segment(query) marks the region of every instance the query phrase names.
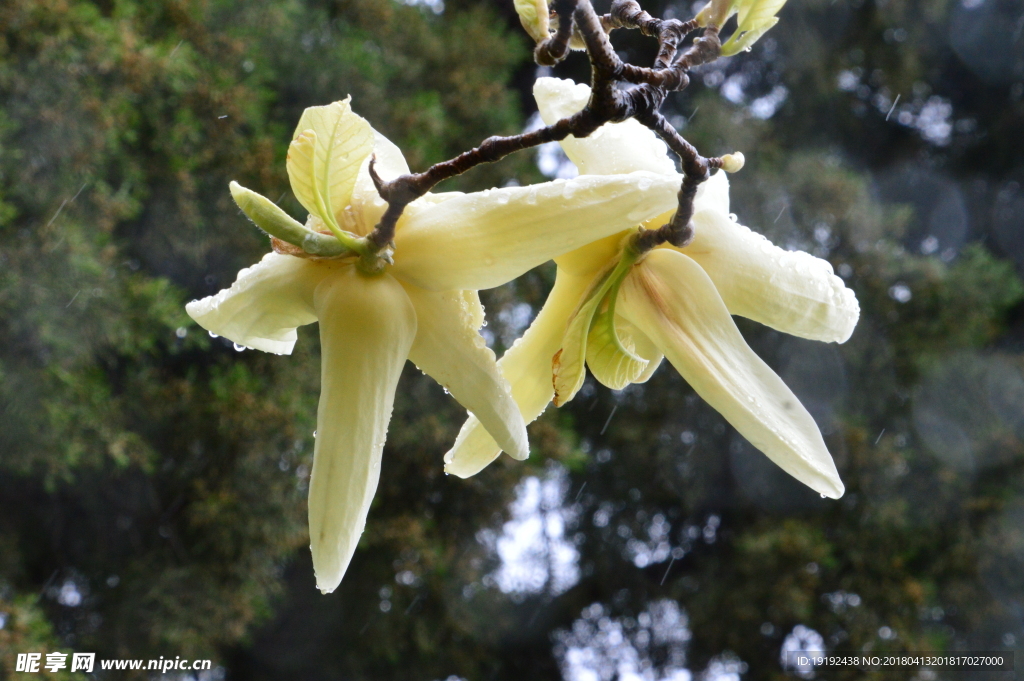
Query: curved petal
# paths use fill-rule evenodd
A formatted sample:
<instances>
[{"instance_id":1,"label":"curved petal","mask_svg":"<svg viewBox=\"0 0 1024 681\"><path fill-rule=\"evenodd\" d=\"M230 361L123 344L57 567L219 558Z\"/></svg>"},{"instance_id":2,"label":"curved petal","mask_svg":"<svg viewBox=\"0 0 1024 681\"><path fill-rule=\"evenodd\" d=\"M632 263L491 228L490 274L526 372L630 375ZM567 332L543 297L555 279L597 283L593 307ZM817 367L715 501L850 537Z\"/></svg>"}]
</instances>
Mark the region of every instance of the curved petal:
<instances>
[{"instance_id":1,"label":"curved petal","mask_svg":"<svg viewBox=\"0 0 1024 681\"><path fill-rule=\"evenodd\" d=\"M318 589L325 593L333 591L340 582L357 547L379 479L381 456L398 380L416 334L417 322L413 306L400 284L388 275L368 277L359 274L353 265L341 268L317 286L314 305L320 320L322 374L313 467L310 480L308 510L311 548Z\"/></svg>"},{"instance_id":2,"label":"curved petal","mask_svg":"<svg viewBox=\"0 0 1024 681\"><path fill-rule=\"evenodd\" d=\"M644 170L660 174L676 174L675 164L668 154L667 146L650 130L634 119L629 119L623 122L606 124L586 138L579 139L570 136L560 142L565 153L577 166L581 174L610 175ZM533 92L543 121L550 125L583 109L590 98L591 90L589 86L555 78L540 78L535 81Z\"/></svg>"},{"instance_id":3,"label":"curved petal","mask_svg":"<svg viewBox=\"0 0 1024 681\"><path fill-rule=\"evenodd\" d=\"M675 251L660 249L651 253L624 282L618 310L657 344L680 373L701 397L717 410L750 442L786 471L820 493L833 498L841 497L845 489L814 420L787 386L746 344L710 279L696 262Z\"/></svg>"},{"instance_id":4,"label":"curved petal","mask_svg":"<svg viewBox=\"0 0 1024 681\"><path fill-rule=\"evenodd\" d=\"M303 112L292 138L297 142L305 136L303 132L311 130L315 131L312 168L327 212L333 216L339 216L351 200L354 186L361 166L374 148L375 140L374 132L367 121L352 111L349 98L323 106L309 107ZM288 168L291 177L291 164ZM293 189L296 182L293 176ZM293 154L290 148L289 157Z\"/></svg>"},{"instance_id":5,"label":"curved petal","mask_svg":"<svg viewBox=\"0 0 1024 681\"><path fill-rule=\"evenodd\" d=\"M706 210L715 210L723 214L728 215L730 211L729 181L727 172L719 170L699 186L694 201L694 213Z\"/></svg>"},{"instance_id":6,"label":"curved petal","mask_svg":"<svg viewBox=\"0 0 1024 681\"><path fill-rule=\"evenodd\" d=\"M463 289L486 289L506 283L534 267L583 245L627 229L670 209L675 205L678 188L675 176L634 173L627 175L583 176L567 181L557 181L530 186L500 188L455 197L440 203L422 202L410 205L397 230L393 274L410 283L432 290Z\"/></svg>"},{"instance_id":7,"label":"curved petal","mask_svg":"<svg viewBox=\"0 0 1024 681\"><path fill-rule=\"evenodd\" d=\"M859 306L855 294L835 275L829 263L804 252L782 250L758 233L734 222L719 211L703 211L694 215L695 239L681 251L700 264L714 283L730 312L757 321L782 332L814 340L843 343L850 337L859 318Z\"/></svg>"},{"instance_id":8,"label":"curved petal","mask_svg":"<svg viewBox=\"0 0 1024 681\"><path fill-rule=\"evenodd\" d=\"M439 383L480 422L500 447L514 458L522 460L529 456L529 448L525 424L511 393L510 387L498 368L495 356L478 331L483 319L483 310L475 291L432 292L405 284L405 289L416 311L418 330L408 358Z\"/></svg>"},{"instance_id":9,"label":"curved petal","mask_svg":"<svg viewBox=\"0 0 1024 681\"><path fill-rule=\"evenodd\" d=\"M583 385L586 377L586 361L588 357L588 349L589 333L595 317L608 289L607 281L615 264L611 261L604 272L595 277L569 317L559 348L555 352L551 361L551 370L554 393L552 398L556 406L560 406L573 398Z\"/></svg>"},{"instance_id":10,"label":"curved petal","mask_svg":"<svg viewBox=\"0 0 1024 681\"><path fill-rule=\"evenodd\" d=\"M315 131L308 130L301 133L290 143L286 158L286 168L293 193L296 198L309 214L323 220L326 214L322 196L322 192L318 185L315 160L317 137Z\"/></svg>"},{"instance_id":11,"label":"curved petal","mask_svg":"<svg viewBox=\"0 0 1024 681\"><path fill-rule=\"evenodd\" d=\"M186 304L186 311L200 325L212 333L227 338L240 345L276 354L290 354L297 339L296 328L317 320L313 305L313 292L322 279L332 271L332 265L270 252L256 265L240 271L234 284L213 296Z\"/></svg>"},{"instance_id":12,"label":"curved petal","mask_svg":"<svg viewBox=\"0 0 1024 681\"><path fill-rule=\"evenodd\" d=\"M577 277L560 270L557 274L555 284L543 307L525 334L513 344L498 363L502 373L512 386L512 394L526 423L531 422L543 412L552 398L551 359L561 343L566 327L566 321L590 283L590 277ZM452 449L445 456L445 472L463 478L473 476L493 461L500 453L500 448L474 416L470 416L463 426Z\"/></svg>"},{"instance_id":13,"label":"curved petal","mask_svg":"<svg viewBox=\"0 0 1024 681\"><path fill-rule=\"evenodd\" d=\"M637 355L648 361L646 368L632 383L644 383L648 381L661 364L664 356L656 344L635 326L619 314L616 314L616 325L618 332L624 343L631 343Z\"/></svg>"},{"instance_id":14,"label":"curved petal","mask_svg":"<svg viewBox=\"0 0 1024 681\"><path fill-rule=\"evenodd\" d=\"M343 228L361 236L368 234L378 222L386 209L387 204L379 195L369 173L369 155L361 164L352 194L351 204L338 219ZM374 138L373 155L376 159L375 170L383 180L389 181L411 171L400 149L377 130L373 130Z\"/></svg>"},{"instance_id":15,"label":"curved petal","mask_svg":"<svg viewBox=\"0 0 1024 681\"><path fill-rule=\"evenodd\" d=\"M616 314L598 313L588 335L586 351L586 364L596 381L614 390L620 390L635 382L646 373L649 362L637 353L631 338L619 333L617 320L620 316Z\"/></svg>"}]
</instances>

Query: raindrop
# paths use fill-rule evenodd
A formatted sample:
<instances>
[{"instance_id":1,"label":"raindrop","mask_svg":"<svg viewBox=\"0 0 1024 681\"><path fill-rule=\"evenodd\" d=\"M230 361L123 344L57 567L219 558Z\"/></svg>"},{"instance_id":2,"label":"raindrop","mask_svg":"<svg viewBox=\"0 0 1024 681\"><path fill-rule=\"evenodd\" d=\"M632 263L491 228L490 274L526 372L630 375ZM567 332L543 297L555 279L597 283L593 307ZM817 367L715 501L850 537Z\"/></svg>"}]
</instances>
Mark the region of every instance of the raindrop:
<instances>
[{"instance_id":1,"label":"raindrop","mask_svg":"<svg viewBox=\"0 0 1024 681\"><path fill-rule=\"evenodd\" d=\"M728 217L733 222L738 222L738 218L737 214L733 213L730 213Z\"/></svg>"},{"instance_id":2,"label":"raindrop","mask_svg":"<svg viewBox=\"0 0 1024 681\"><path fill-rule=\"evenodd\" d=\"M233 343L233 347L235 351L240 352L241 352L247 349L246 346L237 343Z\"/></svg>"},{"instance_id":3,"label":"raindrop","mask_svg":"<svg viewBox=\"0 0 1024 681\"><path fill-rule=\"evenodd\" d=\"M314 431L313 433L313 437L316 438L317 436L317 431Z\"/></svg>"},{"instance_id":4,"label":"raindrop","mask_svg":"<svg viewBox=\"0 0 1024 681\"><path fill-rule=\"evenodd\" d=\"M825 494L820 494L820 497L823 499L827 498Z\"/></svg>"},{"instance_id":5,"label":"raindrop","mask_svg":"<svg viewBox=\"0 0 1024 681\"><path fill-rule=\"evenodd\" d=\"M208 332L210 337L215 339L219 337L219 336L211 331Z\"/></svg>"}]
</instances>

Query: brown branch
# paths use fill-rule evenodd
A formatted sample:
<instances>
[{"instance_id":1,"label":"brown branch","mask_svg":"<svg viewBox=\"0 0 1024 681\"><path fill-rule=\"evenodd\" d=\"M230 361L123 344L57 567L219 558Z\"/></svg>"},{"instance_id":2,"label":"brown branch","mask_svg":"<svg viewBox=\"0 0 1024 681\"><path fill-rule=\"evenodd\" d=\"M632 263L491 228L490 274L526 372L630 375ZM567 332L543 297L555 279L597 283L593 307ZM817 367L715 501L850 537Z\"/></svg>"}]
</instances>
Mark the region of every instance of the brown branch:
<instances>
[{"instance_id":1,"label":"brown branch","mask_svg":"<svg viewBox=\"0 0 1024 681\"><path fill-rule=\"evenodd\" d=\"M552 65L565 58L573 41L583 39L591 64L591 99L581 112L535 131L507 137L491 136L477 147L419 173L410 173L385 183L376 172L375 159L371 159L370 173L378 192L389 206L368 239L378 251L383 251L393 240L397 223L407 205L428 192L440 182L463 173L479 164L495 162L514 152L573 136L584 139L604 124L634 118L658 134L680 158L684 176L678 195L678 208L671 221L657 230L644 230L638 236L637 245L642 252L667 242L677 246L685 245L692 237L693 202L698 186L723 164L720 158L705 158L671 126L659 111L669 91L683 90L689 83L689 71L695 67L713 61L719 56L721 45L716 27L710 26L683 54L679 53L681 41L698 28L696 21L661 20L643 11L635 0L614 0L610 14L598 16L589 0L556 0L553 7L559 19L556 32L536 46L535 57L538 64ZM659 40L658 54L651 68L626 64L617 56L608 34L618 28L634 29ZM619 89L622 83L636 85L629 89Z\"/></svg>"}]
</instances>

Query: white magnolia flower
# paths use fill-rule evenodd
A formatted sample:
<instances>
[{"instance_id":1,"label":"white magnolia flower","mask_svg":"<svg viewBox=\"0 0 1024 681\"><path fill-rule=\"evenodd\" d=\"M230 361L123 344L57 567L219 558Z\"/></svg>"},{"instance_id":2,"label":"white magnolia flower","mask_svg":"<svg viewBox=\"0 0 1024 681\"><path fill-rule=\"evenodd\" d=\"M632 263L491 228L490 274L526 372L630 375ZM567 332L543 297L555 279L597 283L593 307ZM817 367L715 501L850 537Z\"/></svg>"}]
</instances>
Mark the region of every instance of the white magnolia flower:
<instances>
[{"instance_id":1,"label":"white magnolia flower","mask_svg":"<svg viewBox=\"0 0 1024 681\"><path fill-rule=\"evenodd\" d=\"M639 258L625 247L630 231L620 233L557 258L558 269L555 285L545 305L525 334L498 363L526 420L532 421L554 397L558 405L569 400L583 383L585 362L598 380L616 389L647 380L666 355L682 376L746 438L790 474L827 496L838 498L844 489L814 420L777 375L747 346L730 315L740 315L793 335L822 341L843 342L850 337L860 314L855 296L833 272L829 263L802 252L787 252L729 218L728 182L721 171L700 186L695 203L695 239L681 250L665 245ZM583 174L619 173L642 169L680 181L663 143L641 125L632 120L605 126L586 139L567 138L561 145ZM494 441L471 416L446 459L448 472L465 477L477 473L501 452ZM545 122L579 111L589 98L589 87L548 78L537 80L534 91ZM671 217L671 211L646 223L655 229Z\"/></svg>"},{"instance_id":2,"label":"white magnolia flower","mask_svg":"<svg viewBox=\"0 0 1024 681\"><path fill-rule=\"evenodd\" d=\"M628 176L581 177L574 180L464 194L456 192L425 196L409 205L397 226L393 264L368 275L355 256L326 259L270 253L254 266L241 271L232 287L186 307L189 314L203 327L240 345L278 354L290 354L297 338L296 327L320 320L322 383L309 500L309 531L318 587L326 593L336 589L356 548L379 477L381 456L399 375L407 358L445 387L482 424L492 441L518 459L529 456L523 420L479 332L484 314L475 290L500 285L553 257L669 209L675 200L675 179L640 173ZM250 217L320 254L337 254L371 231L386 208L368 174L369 155L375 154L377 171L386 181L410 171L400 151L352 111L347 100L305 110L289 150L287 166L293 191L310 214L305 228L264 197L232 183L232 195Z\"/></svg>"}]
</instances>

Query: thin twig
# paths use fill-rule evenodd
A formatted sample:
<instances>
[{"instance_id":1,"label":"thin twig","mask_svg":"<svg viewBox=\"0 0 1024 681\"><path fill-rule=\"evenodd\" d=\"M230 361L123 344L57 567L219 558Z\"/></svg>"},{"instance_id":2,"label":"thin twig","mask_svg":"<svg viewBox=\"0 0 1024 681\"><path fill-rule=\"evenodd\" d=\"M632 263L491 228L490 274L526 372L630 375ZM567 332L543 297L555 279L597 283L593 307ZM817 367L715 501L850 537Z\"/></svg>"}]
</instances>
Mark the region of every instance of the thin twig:
<instances>
[{"instance_id":1,"label":"thin twig","mask_svg":"<svg viewBox=\"0 0 1024 681\"><path fill-rule=\"evenodd\" d=\"M682 90L691 82L688 73L694 67L716 60L721 52L717 26L709 26L685 51L679 52L683 39L698 28L697 21L661 20L645 12L635 0L613 0L610 14L599 16L589 0L556 0L553 7L558 19L556 31L536 46L535 59L540 65L552 65L565 58L572 46L585 45L591 64L591 98L584 109L549 126L515 136L486 138L479 146L421 172L406 174L385 183L378 175L372 158L369 171L380 197L389 205L367 240L378 253L392 245L397 223L409 203L424 195L442 181L461 174L478 165L495 162L512 153L571 136L584 139L604 124L633 118L659 135L680 158L684 174L678 196L678 209L670 222L656 230L641 231L635 246L643 252L662 243L685 245L693 236L691 220L697 187L723 164L720 158L704 158L659 112L669 92ZM634 29L657 39L660 48L651 68L624 63L613 49L608 34L618 28ZM621 88L622 83L636 86L629 89Z\"/></svg>"}]
</instances>

